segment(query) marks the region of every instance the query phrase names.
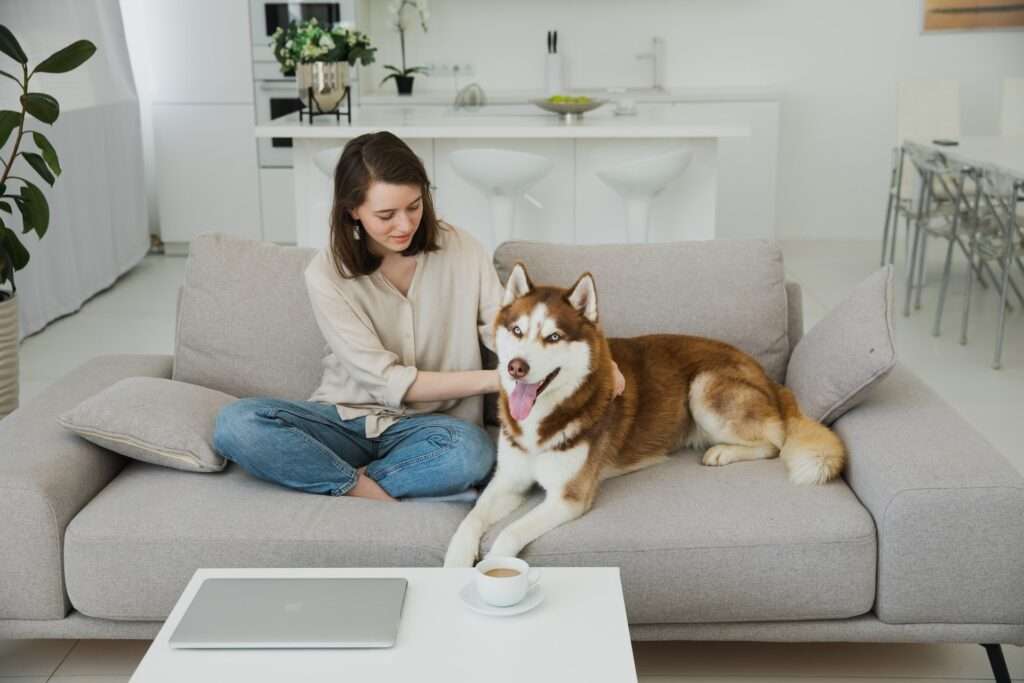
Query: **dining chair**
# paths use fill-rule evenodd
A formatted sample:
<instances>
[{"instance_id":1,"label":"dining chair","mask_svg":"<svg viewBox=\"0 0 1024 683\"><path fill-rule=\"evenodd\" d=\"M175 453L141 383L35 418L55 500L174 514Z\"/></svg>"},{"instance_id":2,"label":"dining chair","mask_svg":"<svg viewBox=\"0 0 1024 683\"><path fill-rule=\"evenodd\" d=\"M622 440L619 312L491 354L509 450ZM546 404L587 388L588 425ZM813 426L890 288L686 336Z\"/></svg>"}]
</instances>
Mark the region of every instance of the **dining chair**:
<instances>
[{"instance_id":1,"label":"dining chair","mask_svg":"<svg viewBox=\"0 0 1024 683\"><path fill-rule=\"evenodd\" d=\"M979 227L970 237L968 258L972 264L975 258L982 262L989 261L997 263L1001 270L998 285L999 304L995 347L992 366L1000 370L1005 332L1006 314L1009 309L1008 293L1011 288L1015 290L1017 297L1021 299L1021 293L1011 274L1014 264L1024 274L1024 266L1019 257L1023 236L1021 223L1017 214L1019 194L1024 191L1024 179L1014 177L995 168L983 168L980 173L978 197L986 207L975 211L985 210L988 216L980 222ZM973 267L967 269L965 300L961 324L961 346L966 344L972 289L975 271Z\"/></svg>"},{"instance_id":2,"label":"dining chair","mask_svg":"<svg viewBox=\"0 0 1024 683\"><path fill-rule=\"evenodd\" d=\"M918 207L912 199L919 194L918 177L907 171L903 142L908 139L958 139L960 134L960 115L959 82L951 80L907 80L899 83L897 89L897 146L891 150L890 178L880 263L885 266L887 249L889 263L894 263L899 221L901 215L905 220L905 260L909 260L912 225L916 223ZM953 199L940 190L933 193L934 209L939 210Z\"/></svg>"}]
</instances>

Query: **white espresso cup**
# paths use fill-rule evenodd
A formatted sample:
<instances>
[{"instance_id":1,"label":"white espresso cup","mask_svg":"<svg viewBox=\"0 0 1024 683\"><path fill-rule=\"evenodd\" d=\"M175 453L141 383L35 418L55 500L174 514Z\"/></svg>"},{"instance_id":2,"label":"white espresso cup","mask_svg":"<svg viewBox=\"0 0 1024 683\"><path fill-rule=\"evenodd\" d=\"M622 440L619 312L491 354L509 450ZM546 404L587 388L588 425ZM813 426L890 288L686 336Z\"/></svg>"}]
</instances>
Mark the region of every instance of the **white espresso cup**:
<instances>
[{"instance_id":1,"label":"white espresso cup","mask_svg":"<svg viewBox=\"0 0 1024 683\"><path fill-rule=\"evenodd\" d=\"M541 575L537 569L533 569L523 560L513 557L493 557L485 559L476 565L476 586L481 599L493 606L505 607L513 605L521 601L538 582Z\"/></svg>"}]
</instances>

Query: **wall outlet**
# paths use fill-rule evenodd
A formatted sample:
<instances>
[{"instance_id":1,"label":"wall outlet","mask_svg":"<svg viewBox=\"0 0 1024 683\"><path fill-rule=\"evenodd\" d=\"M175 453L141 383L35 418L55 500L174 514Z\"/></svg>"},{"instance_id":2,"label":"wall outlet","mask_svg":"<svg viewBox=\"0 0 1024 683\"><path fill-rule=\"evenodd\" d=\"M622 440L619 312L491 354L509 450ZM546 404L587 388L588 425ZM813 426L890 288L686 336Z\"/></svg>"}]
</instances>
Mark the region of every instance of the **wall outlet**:
<instances>
[{"instance_id":1,"label":"wall outlet","mask_svg":"<svg viewBox=\"0 0 1024 683\"><path fill-rule=\"evenodd\" d=\"M435 77L470 76L474 76L474 69L472 63L436 63L432 62L425 65L428 71L428 75Z\"/></svg>"}]
</instances>

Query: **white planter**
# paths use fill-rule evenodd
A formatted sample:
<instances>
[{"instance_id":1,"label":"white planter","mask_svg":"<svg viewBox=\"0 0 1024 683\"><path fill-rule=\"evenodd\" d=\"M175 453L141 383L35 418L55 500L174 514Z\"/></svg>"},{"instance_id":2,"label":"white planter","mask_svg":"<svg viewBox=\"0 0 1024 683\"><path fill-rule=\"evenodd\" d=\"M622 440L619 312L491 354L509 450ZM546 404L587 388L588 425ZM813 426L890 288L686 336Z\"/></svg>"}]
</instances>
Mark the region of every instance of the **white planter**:
<instances>
[{"instance_id":1,"label":"white planter","mask_svg":"<svg viewBox=\"0 0 1024 683\"><path fill-rule=\"evenodd\" d=\"M18 408L19 385L18 338L19 324L17 302L17 295L0 303L0 418L4 417Z\"/></svg>"}]
</instances>

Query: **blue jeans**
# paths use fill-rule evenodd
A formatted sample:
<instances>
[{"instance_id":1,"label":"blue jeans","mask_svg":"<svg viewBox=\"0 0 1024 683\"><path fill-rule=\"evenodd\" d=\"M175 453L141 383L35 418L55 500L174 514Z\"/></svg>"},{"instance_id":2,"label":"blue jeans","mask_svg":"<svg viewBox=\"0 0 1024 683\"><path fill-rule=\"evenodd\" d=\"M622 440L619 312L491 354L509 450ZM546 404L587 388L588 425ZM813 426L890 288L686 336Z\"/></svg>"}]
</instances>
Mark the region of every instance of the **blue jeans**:
<instances>
[{"instance_id":1,"label":"blue jeans","mask_svg":"<svg viewBox=\"0 0 1024 683\"><path fill-rule=\"evenodd\" d=\"M302 491L339 496L348 492L358 482L357 468L366 467L365 474L394 498L443 496L460 493L483 482L491 472L496 459L496 447L489 435L479 426L442 414L425 414L402 417L375 439L365 437L365 418L342 420L333 404L266 398L245 398L224 406L217 415L213 441L214 450L255 476Z\"/></svg>"}]
</instances>

